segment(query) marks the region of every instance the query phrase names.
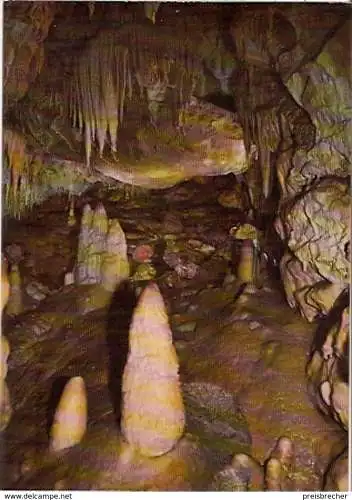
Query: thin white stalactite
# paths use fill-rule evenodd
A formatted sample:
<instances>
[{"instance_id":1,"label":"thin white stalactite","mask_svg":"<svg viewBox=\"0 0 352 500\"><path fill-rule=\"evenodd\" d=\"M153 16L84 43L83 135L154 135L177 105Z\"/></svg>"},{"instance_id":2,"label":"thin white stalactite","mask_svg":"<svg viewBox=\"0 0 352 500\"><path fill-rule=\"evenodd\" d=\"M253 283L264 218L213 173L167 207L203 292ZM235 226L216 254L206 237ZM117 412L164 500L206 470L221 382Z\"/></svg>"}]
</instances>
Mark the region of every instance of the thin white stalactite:
<instances>
[{"instance_id":1,"label":"thin white stalactite","mask_svg":"<svg viewBox=\"0 0 352 500\"><path fill-rule=\"evenodd\" d=\"M121 94L120 101L120 105L119 116L120 124L123 120L124 108L124 104L126 92L126 88L128 75L128 50L126 49L124 50L123 59L123 81Z\"/></svg>"},{"instance_id":2,"label":"thin white stalactite","mask_svg":"<svg viewBox=\"0 0 352 500\"><path fill-rule=\"evenodd\" d=\"M100 131L99 133L100 125L100 82L99 78L100 70L99 50L98 52L94 46L93 57L90 57L89 65L90 69L90 80L89 84L91 91L91 95L92 119L94 124L93 137L93 142L97 141L99 144L99 151L100 149L100 144L99 139Z\"/></svg>"}]
</instances>

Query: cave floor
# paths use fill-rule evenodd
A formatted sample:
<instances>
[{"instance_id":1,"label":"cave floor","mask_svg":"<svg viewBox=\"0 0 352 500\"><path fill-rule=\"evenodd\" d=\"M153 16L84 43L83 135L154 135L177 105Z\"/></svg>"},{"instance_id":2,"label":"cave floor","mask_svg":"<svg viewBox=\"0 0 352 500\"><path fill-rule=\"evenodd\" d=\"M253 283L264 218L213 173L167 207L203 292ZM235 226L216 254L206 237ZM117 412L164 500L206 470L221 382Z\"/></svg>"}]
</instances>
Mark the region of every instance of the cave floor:
<instances>
[{"instance_id":1,"label":"cave floor","mask_svg":"<svg viewBox=\"0 0 352 500\"><path fill-rule=\"evenodd\" d=\"M323 474L329 462L343 447L344 435L335 424L318 413L307 389L305 369L315 328L288 307L278 281L263 270L259 288L247 287L239 295L237 282L231 278L231 243L228 234L230 228L246 218L240 210L221 207L215 200L227 183L222 179L216 184L187 183L160 193L130 192L127 201L121 191L97 186L76 200L77 223L73 227L67 224L67 196L54 196L21 221L7 223L2 242L5 249L12 245L12 258L15 263L15 244L21 248L19 263L22 281L24 311L15 317L4 314L3 331L11 346L7 379L14 414L2 437L3 453L3 487L7 489L54 489L207 490L216 471L231 461L231 456L237 452L249 453L263 464L280 436L290 437L295 445L296 465L290 477L290 487L298 491L321 490ZM128 328L135 302L134 291L151 278L153 272L166 304L180 365L180 374L185 397L187 421L186 434L206 452L200 453L197 447L183 442L171 458L136 461L126 470L126 464L114 466L119 450L110 451L109 445L117 439L121 376L128 346ZM84 204L88 202L93 206L102 200L109 218L118 218L125 233L132 264L132 285L115 293L106 307L82 311L85 294L90 294L90 287L63 286L64 274L72 269L76 252L80 215ZM87 388L89 415L87 438L91 440L85 448L54 459L48 455L48 428L58 396L67 377L82 375ZM132 257L139 245L150 245L154 252L150 266L141 267ZM180 255L183 265L176 271L171 260L163 258L171 244L172 252ZM40 300L30 291L32 283L41 285L45 299ZM225 404L229 397L233 398L233 416ZM84 463L91 472L85 474Z\"/></svg>"}]
</instances>

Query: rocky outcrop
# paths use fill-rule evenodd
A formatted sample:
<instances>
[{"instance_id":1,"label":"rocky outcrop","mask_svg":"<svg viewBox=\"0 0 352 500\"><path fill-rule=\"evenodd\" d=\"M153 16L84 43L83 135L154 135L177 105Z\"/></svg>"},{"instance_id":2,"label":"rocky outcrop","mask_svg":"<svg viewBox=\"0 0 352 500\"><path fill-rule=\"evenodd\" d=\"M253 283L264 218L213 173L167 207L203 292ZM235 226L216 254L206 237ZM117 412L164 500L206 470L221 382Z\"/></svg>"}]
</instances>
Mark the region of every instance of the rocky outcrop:
<instances>
[{"instance_id":1,"label":"rocky outcrop","mask_svg":"<svg viewBox=\"0 0 352 500\"><path fill-rule=\"evenodd\" d=\"M341 311L341 305L333 317L328 317L326 321L326 328L321 342L315 345L307 370L308 377L311 389L316 394L316 398L320 408L325 413L331 416L346 430L348 429L349 415L349 391L348 387L349 355L348 351L349 339L350 310L346 303L348 296L346 293L342 301L345 306ZM324 329L324 322L320 327Z\"/></svg>"},{"instance_id":2,"label":"rocky outcrop","mask_svg":"<svg viewBox=\"0 0 352 500\"><path fill-rule=\"evenodd\" d=\"M318 183L298 199L282 209L280 218L276 225L281 237L287 244L288 250L281 263L281 272L289 304L293 307L297 304L306 318L311 321L319 314L327 314L342 290L348 286L350 280L348 251L350 238L350 196L348 184L343 180L327 178Z\"/></svg>"},{"instance_id":3,"label":"rocky outcrop","mask_svg":"<svg viewBox=\"0 0 352 500\"><path fill-rule=\"evenodd\" d=\"M230 29L240 66L233 76L233 92L237 99L239 116L244 130L244 138L247 148L254 142L258 152L246 174L251 201L258 212L262 212L276 182L280 192L276 229L287 246L287 252L281 261L281 271L289 303L293 307L297 306L310 322L319 314L327 314L339 294L349 281L347 249L349 244L350 202L347 179L350 168L351 146L348 133L351 121L350 102L349 46L350 20L344 19L343 10L327 8L327 15L315 17L316 6L304 6L315 20L307 26L302 16L303 6L293 5L255 8L255 17L252 7L242 8L231 24Z\"/></svg>"},{"instance_id":4,"label":"rocky outcrop","mask_svg":"<svg viewBox=\"0 0 352 500\"><path fill-rule=\"evenodd\" d=\"M316 130L316 139L314 145L309 151L295 150L290 159L280 161L278 174L282 195L278 227L281 238L285 240L291 253L281 264L282 273L286 288L290 288L294 296L289 302L298 304L305 316L311 321L318 314L326 314L332 307L341 290L349 284L349 258L348 254L351 200L348 185L348 176L350 171L351 143L348 136L352 116L350 110L350 94L351 84L349 70L349 50L347 42L350 31L350 21L346 20L316 56L288 78L285 83L295 99L309 114ZM291 273L290 268L302 268L300 272ZM295 201L285 203L289 198ZM308 283L303 277L305 273Z\"/></svg>"}]
</instances>

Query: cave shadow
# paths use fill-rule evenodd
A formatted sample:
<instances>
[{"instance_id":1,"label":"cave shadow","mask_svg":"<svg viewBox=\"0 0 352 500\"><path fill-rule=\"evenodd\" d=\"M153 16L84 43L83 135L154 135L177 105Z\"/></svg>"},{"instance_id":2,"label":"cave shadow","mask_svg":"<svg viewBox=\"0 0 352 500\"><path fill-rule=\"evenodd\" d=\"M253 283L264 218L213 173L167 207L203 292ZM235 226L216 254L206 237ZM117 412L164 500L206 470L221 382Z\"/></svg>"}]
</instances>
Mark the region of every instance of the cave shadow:
<instances>
[{"instance_id":1,"label":"cave shadow","mask_svg":"<svg viewBox=\"0 0 352 500\"><path fill-rule=\"evenodd\" d=\"M114 292L110 305L107 317L106 332L106 342L108 354L108 387L115 417L117 423L119 426L121 415L122 389L122 380L124 368L127 360L129 345L129 330L133 312L137 302L136 294L129 281L125 281Z\"/></svg>"}]
</instances>

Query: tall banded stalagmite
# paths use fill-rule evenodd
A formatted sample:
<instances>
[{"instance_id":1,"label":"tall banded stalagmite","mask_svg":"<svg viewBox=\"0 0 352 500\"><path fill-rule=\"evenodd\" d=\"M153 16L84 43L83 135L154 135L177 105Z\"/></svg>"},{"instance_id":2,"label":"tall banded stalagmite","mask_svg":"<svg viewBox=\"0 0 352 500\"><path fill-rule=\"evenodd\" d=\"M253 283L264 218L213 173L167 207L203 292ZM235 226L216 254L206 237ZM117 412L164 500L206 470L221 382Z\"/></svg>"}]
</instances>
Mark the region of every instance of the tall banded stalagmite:
<instances>
[{"instance_id":1,"label":"tall banded stalagmite","mask_svg":"<svg viewBox=\"0 0 352 500\"><path fill-rule=\"evenodd\" d=\"M144 456L160 456L171 450L183 434L185 422L184 406L179 381L177 356L172 341L172 335L164 302L157 285L151 282L141 294L133 316L129 336L129 353L123 376L123 402L121 428L124 437L131 446L136 449Z\"/></svg>"}]
</instances>

